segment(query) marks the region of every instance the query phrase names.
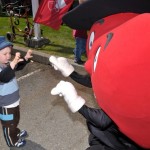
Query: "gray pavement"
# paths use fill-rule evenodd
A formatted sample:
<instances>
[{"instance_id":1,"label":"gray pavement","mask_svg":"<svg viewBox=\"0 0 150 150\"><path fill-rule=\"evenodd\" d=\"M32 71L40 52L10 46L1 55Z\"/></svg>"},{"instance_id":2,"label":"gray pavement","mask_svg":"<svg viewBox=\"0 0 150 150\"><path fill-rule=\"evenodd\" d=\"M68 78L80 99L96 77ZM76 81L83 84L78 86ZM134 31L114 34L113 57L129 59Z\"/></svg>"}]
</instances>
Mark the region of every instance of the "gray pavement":
<instances>
[{"instance_id":1,"label":"gray pavement","mask_svg":"<svg viewBox=\"0 0 150 150\"><path fill-rule=\"evenodd\" d=\"M21 102L20 106L21 116L19 127L28 131L29 137L27 138L27 142L26 146L19 149L26 150L85 150L88 146L88 131L86 126L85 119L78 113L71 113L66 104L62 98L58 96L52 96L50 93L51 89L61 80L66 80L73 83L79 95L81 95L86 101L86 105L93 107L97 107L93 94L92 90L83 86L78 84L69 78L64 78L59 72L54 70L49 64L48 60L49 56L48 54L44 54L38 51L33 51L33 62L28 64L23 71L17 72L16 75L19 84L20 90ZM0 127L0 150L18 150L17 148L13 148L9 149L6 145L2 134L2 130ZM82 74L86 73L83 67L73 63L73 60L69 60L74 66L76 71ZM26 48L14 47L13 53L20 51L24 55L27 50Z\"/></svg>"}]
</instances>

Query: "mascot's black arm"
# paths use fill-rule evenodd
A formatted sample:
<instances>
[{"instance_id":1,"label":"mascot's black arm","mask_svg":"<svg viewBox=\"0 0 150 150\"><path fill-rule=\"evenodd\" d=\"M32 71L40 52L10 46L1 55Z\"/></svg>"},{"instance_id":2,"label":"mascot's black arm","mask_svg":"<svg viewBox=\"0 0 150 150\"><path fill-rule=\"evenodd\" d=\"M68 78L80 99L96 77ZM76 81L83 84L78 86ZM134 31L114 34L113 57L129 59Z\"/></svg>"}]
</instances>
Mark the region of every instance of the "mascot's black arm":
<instances>
[{"instance_id":1,"label":"mascot's black arm","mask_svg":"<svg viewBox=\"0 0 150 150\"><path fill-rule=\"evenodd\" d=\"M83 115L85 117L88 122L90 122L94 125L102 129L102 130L108 127L112 122L112 121L105 113L102 109L100 109L90 108L85 105L79 110L79 113ZM73 79L73 80L80 84L90 88L92 87L91 78L89 74L83 75L80 74L75 71L69 76Z\"/></svg>"},{"instance_id":2,"label":"mascot's black arm","mask_svg":"<svg viewBox=\"0 0 150 150\"><path fill-rule=\"evenodd\" d=\"M91 108L86 106L87 105L83 105L78 112L86 118L86 120L95 126L101 129L102 130L104 130L110 126L113 122L112 121L105 113L102 109Z\"/></svg>"},{"instance_id":3,"label":"mascot's black arm","mask_svg":"<svg viewBox=\"0 0 150 150\"><path fill-rule=\"evenodd\" d=\"M70 76L73 80L82 85L90 88L92 87L91 79L90 75L86 74L88 75L82 75L78 73L75 71L73 72L72 72Z\"/></svg>"}]
</instances>

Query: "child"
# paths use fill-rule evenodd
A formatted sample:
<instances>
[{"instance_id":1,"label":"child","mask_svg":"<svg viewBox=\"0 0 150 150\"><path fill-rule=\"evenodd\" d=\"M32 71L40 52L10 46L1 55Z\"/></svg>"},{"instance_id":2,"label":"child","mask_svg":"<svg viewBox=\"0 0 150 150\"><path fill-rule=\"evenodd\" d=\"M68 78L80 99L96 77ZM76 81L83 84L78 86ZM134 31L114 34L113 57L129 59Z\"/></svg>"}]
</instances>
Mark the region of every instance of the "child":
<instances>
[{"instance_id":1,"label":"child","mask_svg":"<svg viewBox=\"0 0 150 150\"><path fill-rule=\"evenodd\" d=\"M20 57L20 53L16 53L15 57L14 58L11 62L9 61L11 58L11 52L13 45L13 44L7 41L4 36L0 36L0 118L3 130L4 137L8 146L11 147L21 147L25 145L26 143L25 139L24 139L27 135L27 131L23 130L21 130L17 127L19 123L20 115L19 106L20 98L19 93L19 89L15 76L15 71L23 69L26 64L29 63L29 59L31 58L32 51L30 50L29 49L25 56L26 57L22 58Z\"/></svg>"}]
</instances>

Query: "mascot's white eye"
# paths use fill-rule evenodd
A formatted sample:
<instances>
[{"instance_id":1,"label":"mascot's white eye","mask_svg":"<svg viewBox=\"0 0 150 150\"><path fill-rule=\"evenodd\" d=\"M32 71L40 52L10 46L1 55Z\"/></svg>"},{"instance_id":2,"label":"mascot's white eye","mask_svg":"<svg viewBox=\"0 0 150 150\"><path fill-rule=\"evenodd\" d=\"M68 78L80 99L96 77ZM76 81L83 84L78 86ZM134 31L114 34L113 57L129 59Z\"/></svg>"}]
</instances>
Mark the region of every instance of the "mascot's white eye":
<instances>
[{"instance_id":1,"label":"mascot's white eye","mask_svg":"<svg viewBox=\"0 0 150 150\"><path fill-rule=\"evenodd\" d=\"M91 50L94 40L95 34L93 31L90 36L89 43L88 42L89 46L89 50Z\"/></svg>"},{"instance_id":2,"label":"mascot's white eye","mask_svg":"<svg viewBox=\"0 0 150 150\"><path fill-rule=\"evenodd\" d=\"M100 51L101 47L99 47L95 56L94 61L94 73L97 65L98 58Z\"/></svg>"}]
</instances>

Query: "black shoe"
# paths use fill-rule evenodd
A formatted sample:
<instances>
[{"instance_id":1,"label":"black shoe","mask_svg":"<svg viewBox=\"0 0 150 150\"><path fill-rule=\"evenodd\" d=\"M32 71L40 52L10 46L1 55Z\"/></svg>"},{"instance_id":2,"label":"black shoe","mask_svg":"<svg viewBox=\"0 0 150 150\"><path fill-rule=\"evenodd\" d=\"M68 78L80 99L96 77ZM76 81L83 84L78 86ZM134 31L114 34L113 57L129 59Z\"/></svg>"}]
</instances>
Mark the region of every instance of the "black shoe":
<instances>
[{"instance_id":1,"label":"black shoe","mask_svg":"<svg viewBox=\"0 0 150 150\"><path fill-rule=\"evenodd\" d=\"M20 138L25 138L29 135L28 134L26 130L21 130L19 134L17 136Z\"/></svg>"},{"instance_id":2,"label":"black shoe","mask_svg":"<svg viewBox=\"0 0 150 150\"><path fill-rule=\"evenodd\" d=\"M20 139L15 143L14 147L20 148L21 147L25 146L26 145L26 141L24 139Z\"/></svg>"},{"instance_id":3,"label":"black shoe","mask_svg":"<svg viewBox=\"0 0 150 150\"><path fill-rule=\"evenodd\" d=\"M79 60L75 60L74 62L80 65L82 65L86 62L85 61Z\"/></svg>"}]
</instances>

